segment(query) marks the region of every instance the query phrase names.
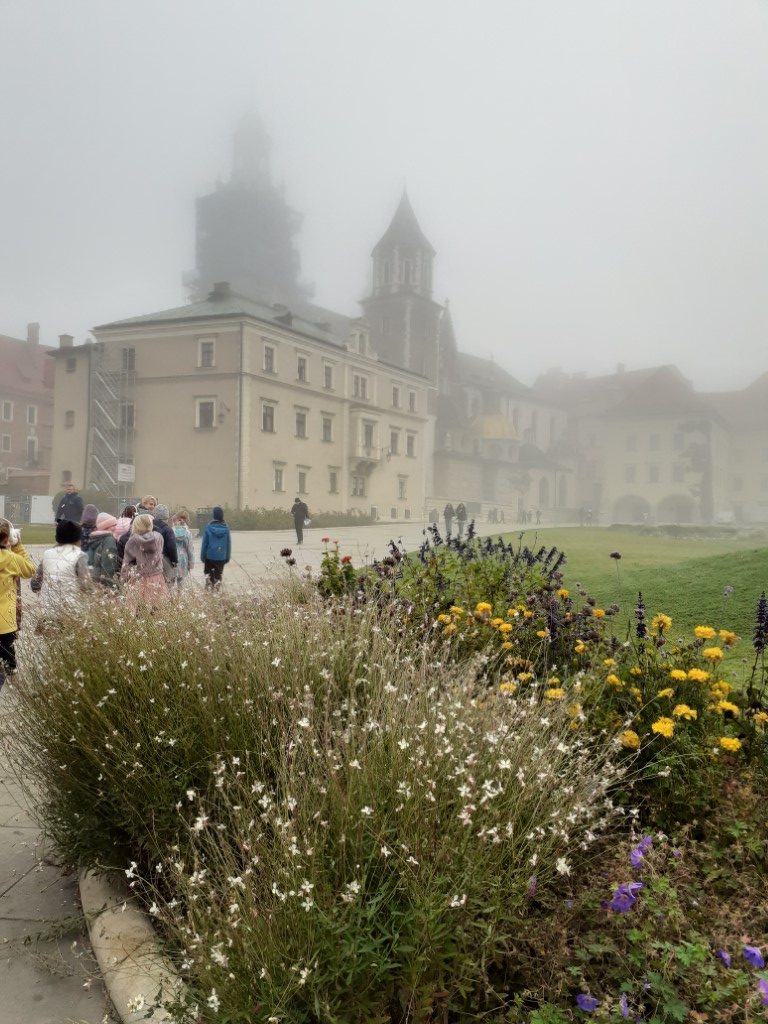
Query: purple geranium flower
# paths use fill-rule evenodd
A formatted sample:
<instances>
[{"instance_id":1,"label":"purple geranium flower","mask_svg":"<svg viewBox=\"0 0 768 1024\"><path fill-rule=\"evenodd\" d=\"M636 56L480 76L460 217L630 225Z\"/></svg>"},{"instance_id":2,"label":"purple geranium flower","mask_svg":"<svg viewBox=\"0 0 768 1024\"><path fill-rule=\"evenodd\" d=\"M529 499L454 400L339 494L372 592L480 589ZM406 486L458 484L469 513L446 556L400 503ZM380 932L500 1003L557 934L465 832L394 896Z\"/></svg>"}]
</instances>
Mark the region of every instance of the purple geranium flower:
<instances>
[{"instance_id":1,"label":"purple geranium flower","mask_svg":"<svg viewBox=\"0 0 768 1024\"><path fill-rule=\"evenodd\" d=\"M646 854L652 845L653 840L651 835L643 837L637 846L630 851L630 859L631 865L635 868L641 867Z\"/></svg>"},{"instance_id":2,"label":"purple geranium flower","mask_svg":"<svg viewBox=\"0 0 768 1024\"><path fill-rule=\"evenodd\" d=\"M750 965L758 969L763 969L765 966L765 960L763 955L758 947L750 945L745 945L743 948L743 953L744 957Z\"/></svg>"},{"instance_id":3,"label":"purple geranium flower","mask_svg":"<svg viewBox=\"0 0 768 1024\"><path fill-rule=\"evenodd\" d=\"M716 955L727 968L730 968L732 964L732 960L730 954L724 949L719 949L716 954Z\"/></svg>"},{"instance_id":4,"label":"purple geranium flower","mask_svg":"<svg viewBox=\"0 0 768 1024\"><path fill-rule=\"evenodd\" d=\"M760 979L758 983L758 991L760 995L763 1006L768 1007L768 980Z\"/></svg>"},{"instance_id":5,"label":"purple geranium flower","mask_svg":"<svg viewBox=\"0 0 768 1024\"><path fill-rule=\"evenodd\" d=\"M588 1013L592 1013L599 1006L599 1000L590 994L579 993L576 998L576 1005L582 1010Z\"/></svg>"},{"instance_id":6,"label":"purple geranium flower","mask_svg":"<svg viewBox=\"0 0 768 1024\"><path fill-rule=\"evenodd\" d=\"M626 993L622 993L622 994L619 1000L619 1006L622 1018L626 1020L629 1016L628 998Z\"/></svg>"},{"instance_id":7,"label":"purple geranium flower","mask_svg":"<svg viewBox=\"0 0 768 1024\"><path fill-rule=\"evenodd\" d=\"M644 887L642 882L633 882L626 884L620 884L615 891L609 905L610 909L616 912L625 913L632 909L637 900L637 892Z\"/></svg>"}]
</instances>

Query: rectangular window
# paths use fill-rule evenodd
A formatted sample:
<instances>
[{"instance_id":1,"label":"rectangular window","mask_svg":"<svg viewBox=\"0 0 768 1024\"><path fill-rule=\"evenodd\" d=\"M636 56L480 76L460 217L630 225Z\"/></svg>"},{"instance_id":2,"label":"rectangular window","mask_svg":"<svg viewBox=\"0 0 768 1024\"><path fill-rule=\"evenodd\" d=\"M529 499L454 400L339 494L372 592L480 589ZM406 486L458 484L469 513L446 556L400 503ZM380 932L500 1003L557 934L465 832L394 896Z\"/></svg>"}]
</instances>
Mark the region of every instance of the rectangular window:
<instances>
[{"instance_id":1,"label":"rectangular window","mask_svg":"<svg viewBox=\"0 0 768 1024\"><path fill-rule=\"evenodd\" d=\"M395 408L400 408L400 388L397 386L393 386L392 391L392 406Z\"/></svg>"},{"instance_id":2,"label":"rectangular window","mask_svg":"<svg viewBox=\"0 0 768 1024\"><path fill-rule=\"evenodd\" d=\"M33 405L27 405L27 425L33 426L37 425L37 406Z\"/></svg>"},{"instance_id":3,"label":"rectangular window","mask_svg":"<svg viewBox=\"0 0 768 1024\"><path fill-rule=\"evenodd\" d=\"M211 339L200 339L198 343L198 368L213 368L215 365L215 340Z\"/></svg>"},{"instance_id":4,"label":"rectangular window","mask_svg":"<svg viewBox=\"0 0 768 1024\"><path fill-rule=\"evenodd\" d=\"M74 357L70 357L65 360L65 369L67 373L72 373L76 371L77 365L77 359Z\"/></svg>"},{"instance_id":5,"label":"rectangular window","mask_svg":"<svg viewBox=\"0 0 768 1024\"><path fill-rule=\"evenodd\" d=\"M353 374L353 397L367 400L368 394L367 378L358 374Z\"/></svg>"},{"instance_id":6,"label":"rectangular window","mask_svg":"<svg viewBox=\"0 0 768 1024\"><path fill-rule=\"evenodd\" d=\"M284 492L284 470L282 466L275 465L273 468L273 490L276 492Z\"/></svg>"},{"instance_id":7,"label":"rectangular window","mask_svg":"<svg viewBox=\"0 0 768 1024\"><path fill-rule=\"evenodd\" d=\"M338 494L338 471L335 469L329 469L329 493L334 494Z\"/></svg>"},{"instance_id":8,"label":"rectangular window","mask_svg":"<svg viewBox=\"0 0 768 1024\"><path fill-rule=\"evenodd\" d=\"M262 403L262 432L275 433L275 408L273 405L266 403Z\"/></svg>"},{"instance_id":9,"label":"rectangular window","mask_svg":"<svg viewBox=\"0 0 768 1024\"><path fill-rule=\"evenodd\" d=\"M398 477L398 500L405 500L407 496L407 477Z\"/></svg>"},{"instance_id":10,"label":"rectangular window","mask_svg":"<svg viewBox=\"0 0 768 1024\"><path fill-rule=\"evenodd\" d=\"M307 470L298 470L298 494L303 495L307 493Z\"/></svg>"},{"instance_id":11,"label":"rectangular window","mask_svg":"<svg viewBox=\"0 0 768 1024\"><path fill-rule=\"evenodd\" d=\"M649 450L654 451L660 450L661 445L661 441L660 434L653 434L649 435Z\"/></svg>"},{"instance_id":12,"label":"rectangular window","mask_svg":"<svg viewBox=\"0 0 768 1024\"><path fill-rule=\"evenodd\" d=\"M415 457L415 443L416 439L414 434L408 434L406 438L406 455L409 457Z\"/></svg>"},{"instance_id":13,"label":"rectangular window","mask_svg":"<svg viewBox=\"0 0 768 1024\"><path fill-rule=\"evenodd\" d=\"M296 411L295 418L295 437L304 439L307 438L307 415L305 411Z\"/></svg>"},{"instance_id":14,"label":"rectangular window","mask_svg":"<svg viewBox=\"0 0 768 1024\"><path fill-rule=\"evenodd\" d=\"M62 484L72 483L72 472L69 470L62 470Z\"/></svg>"},{"instance_id":15,"label":"rectangular window","mask_svg":"<svg viewBox=\"0 0 768 1024\"><path fill-rule=\"evenodd\" d=\"M120 405L120 425L123 430L133 430L135 426L135 407L133 402L123 401Z\"/></svg>"},{"instance_id":16,"label":"rectangular window","mask_svg":"<svg viewBox=\"0 0 768 1024\"><path fill-rule=\"evenodd\" d=\"M4 452L11 452L11 435L7 434L0 435L0 450Z\"/></svg>"},{"instance_id":17,"label":"rectangular window","mask_svg":"<svg viewBox=\"0 0 768 1024\"><path fill-rule=\"evenodd\" d=\"M308 362L306 357L302 356L298 356L297 361L297 379L301 382L308 382Z\"/></svg>"},{"instance_id":18,"label":"rectangular window","mask_svg":"<svg viewBox=\"0 0 768 1024\"><path fill-rule=\"evenodd\" d=\"M122 370L131 372L135 370L135 348L131 347L124 347L122 350Z\"/></svg>"},{"instance_id":19,"label":"rectangular window","mask_svg":"<svg viewBox=\"0 0 768 1024\"><path fill-rule=\"evenodd\" d=\"M27 461L31 463L36 463L38 454L38 439L35 437L28 437L26 443L26 453Z\"/></svg>"},{"instance_id":20,"label":"rectangular window","mask_svg":"<svg viewBox=\"0 0 768 1024\"><path fill-rule=\"evenodd\" d=\"M365 489L366 479L364 476L354 475L352 477L352 497L365 497Z\"/></svg>"},{"instance_id":21,"label":"rectangular window","mask_svg":"<svg viewBox=\"0 0 768 1024\"><path fill-rule=\"evenodd\" d=\"M635 483L636 479L636 467L633 465L626 465L625 468L625 483Z\"/></svg>"},{"instance_id":22,"label":"rectangular window","mask_svg":"<svg viewBox=\"0 0 768 1024\"><path fill-rule=\"evenodd\" d=\"M271 346L265 344L263 354L263 368L265 373L275 373L275 349Z\"/></svg>"},{"instance_id":23,"label":"rectangular window","mask_svg":"<svg viewBox=\"0 0 768 1024\"><path fill-rule=\"evenodd\" d=\"M323 416L322 423L322 438L323 442L332 442L333 438L333 421L331 417L327 416Z\"/></svg>"},{"instance_id":24,"label":"rectangular window","mask_svg":"<svg viewBox=\"0 0 768 1024\"><path fill-rule=\"evenodd\" d=\"M673 481L677 483L683 483L685 476L685 467L681 464L675 464L673 467Z\"/></svg>"},{"instance_id":25,"label":"rectangular window","mask_svg":"<svg viewBox=\"0 0 768 1024\"><path fill-rule=\"evenodd\" d=\"M3 421L13 421L13 402L9 401L3 401L0 406L0 411Z\"/></svg>"},{"instance_id":26,"label":"rectangular window","mask_svg":"<svg viewBox=\"0 0 768 1024\"><path fill-rule=\"evenodd\" d=\"M416 391L409 391L409 412L416 412Z\"/></svg>"},{"instance_id":27,"label":"rectangular window","mask_svg":"<svg viewBox=\"0 0 768 1024\"><path fill-rule=\"evenodd\" d=\"M215 424L215 398L200 398L196 400L196 420L195 424L197 429L212 429Z\"/></svg>"},{"instance_id":28,"label":"rectangular window","mask_svg":"<svg viewBox=\"0 0 768 1024\"><path fill-rule=\"evenodd\" d=\"M326 364L324 366L324 385L325 389L332 390L333 388L333 366Z\"/></svg>"},{"instance_id":29,"label":"rectangular window","mask_svg":"<svg viewBox=\"0 0 768 1024\"><path fill-rule=\"evenodd\" d=\"M653 464L648 466L648 481L651 483L659 482L660 478L660 466Z\"/></svg>"},{"instance_id":30,"label":"rectangular window","mask_svg":"<svg viewBox=\"0 0 768 1024\"><path fill-rule=\"evenodd\" d=\"M399 455L399 445L400 433L396 430L392 430L390 433L390 454L395 455Z\"/></svg>"},{"instance_id":31,"label":"rectangular window","mask_svg":"<svg viewBox=\"0 0 768 1024\"><path fill-rule=\"evenodd\" d=\"M627 451L636 451L637 447L637 439L635 435L627 435L625 439L625 447Z\"/></svg>"},{"instance_id":32,"label":"rectangular window","mask_svg":"<svg viewBox=\"0 0 768 1024\"><path fill-rule=\"evenodd\" d=\"M363 425L363 446L368 449L373 448L374 442L374 424L366 421Z\"/></svg>"},{"instance_id":33,"label":"rectangular window","mask_svg":"<svg viewBox=\"0 0 768 1024\"><path fill-rule=\"evenodd\" d=\"M75 423L75 410L69 410L65 411L64 418L64 424L65 428L69 428L74 427Z\"/></svg>"}]
</instances>

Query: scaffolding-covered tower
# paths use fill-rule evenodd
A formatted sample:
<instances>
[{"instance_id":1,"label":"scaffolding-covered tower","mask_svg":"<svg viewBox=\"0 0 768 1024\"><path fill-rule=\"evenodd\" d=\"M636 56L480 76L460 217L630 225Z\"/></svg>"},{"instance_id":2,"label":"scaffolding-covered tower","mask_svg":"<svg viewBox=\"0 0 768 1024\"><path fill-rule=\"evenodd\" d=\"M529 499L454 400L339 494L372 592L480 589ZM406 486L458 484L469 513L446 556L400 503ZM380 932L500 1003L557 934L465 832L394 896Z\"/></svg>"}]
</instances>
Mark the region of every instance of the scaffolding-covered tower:
<instances>
[{"instance_id":1,"label":"scaffolding-covered tower","mask_svg":"<svg viewBox=\"0 0 768 1024\"><path fill-rule=\"evenodd\" d=\"M134 478L134 414L133 389L135 378L135 350L131 348L108 348L97 342L93 347L91 362L90 391L90 424L88 474L87 488L101 492L104 496L101 511L111 510L117 515L133 496Z\"/></svg>"}]
</instances>

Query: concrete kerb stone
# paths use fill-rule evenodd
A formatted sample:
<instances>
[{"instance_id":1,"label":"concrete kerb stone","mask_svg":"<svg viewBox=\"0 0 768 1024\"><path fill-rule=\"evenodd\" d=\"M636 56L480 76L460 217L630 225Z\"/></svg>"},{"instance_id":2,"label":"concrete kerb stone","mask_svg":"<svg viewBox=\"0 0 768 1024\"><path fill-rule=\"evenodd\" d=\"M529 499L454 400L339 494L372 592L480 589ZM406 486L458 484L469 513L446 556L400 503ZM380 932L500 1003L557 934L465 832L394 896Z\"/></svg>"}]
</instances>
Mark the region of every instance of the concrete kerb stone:
<instances>
[{"instance_id":1,"label":"concrete kerb stone","mask_svg":"<svg viewBox=\"0 0 768 1024\"><path fill-rule=\"evenodd\" d=\"M100 968L103 981L113 1005L123 1024L139 1024L144 1021L169 1021L173 1019L163 1005L178 997L184 989L184 984L169 960L161 951L159 941L149 917L141 909L122 878L115 874L106 875L83 871L79 876L81 899L92 947Z\"/></svg>"}]
</instances>

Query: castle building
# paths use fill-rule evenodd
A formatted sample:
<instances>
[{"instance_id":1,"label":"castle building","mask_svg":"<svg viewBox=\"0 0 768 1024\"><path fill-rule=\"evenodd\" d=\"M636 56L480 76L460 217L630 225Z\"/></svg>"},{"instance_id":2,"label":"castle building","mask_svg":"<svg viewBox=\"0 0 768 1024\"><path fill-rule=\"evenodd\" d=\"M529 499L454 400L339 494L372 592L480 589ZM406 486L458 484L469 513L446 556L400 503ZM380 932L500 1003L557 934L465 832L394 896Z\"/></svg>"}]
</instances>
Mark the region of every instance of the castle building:
<instances>
[{"instance_id":1,"label":"castle building","mask_svg":"<svg viewBox=\"0 0 768 1024\"><path fill-rule=\"evenodd\" d=\"M26 340L0 335L0 494L11 496L44 495L48 493L52 437L53 393L53 366L47 356L53 349L39 343L39 323L29 323Z\"/></svg>"}]
</instances>

